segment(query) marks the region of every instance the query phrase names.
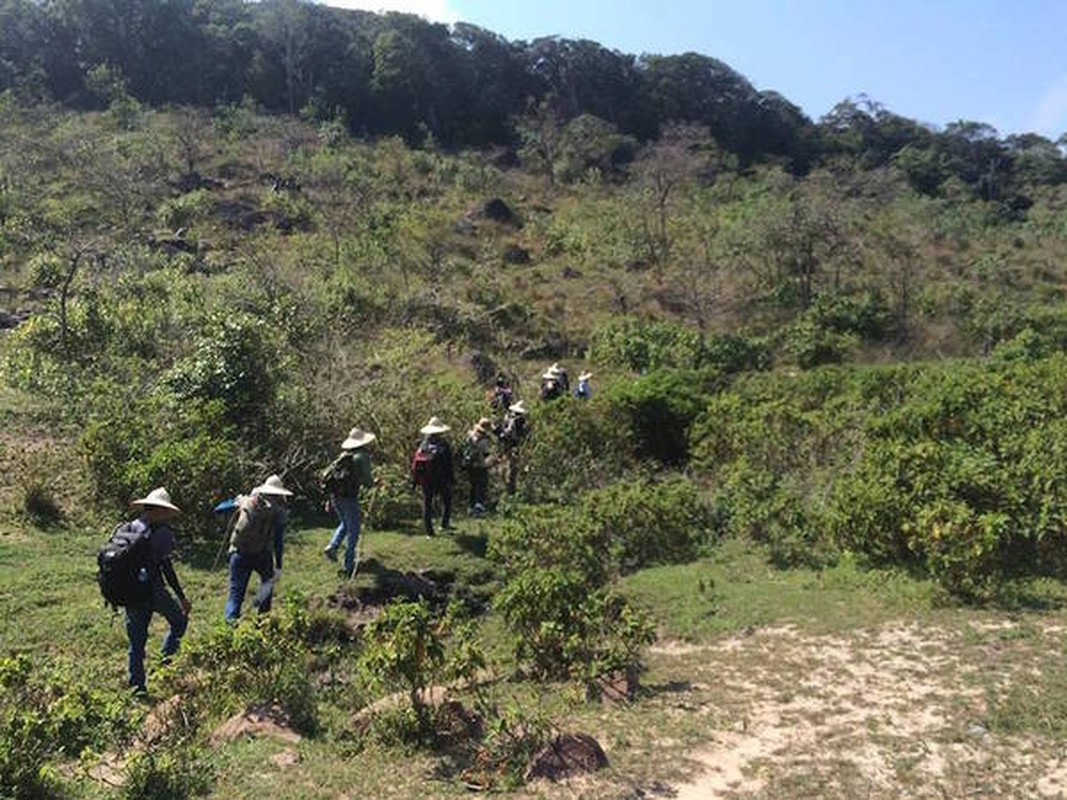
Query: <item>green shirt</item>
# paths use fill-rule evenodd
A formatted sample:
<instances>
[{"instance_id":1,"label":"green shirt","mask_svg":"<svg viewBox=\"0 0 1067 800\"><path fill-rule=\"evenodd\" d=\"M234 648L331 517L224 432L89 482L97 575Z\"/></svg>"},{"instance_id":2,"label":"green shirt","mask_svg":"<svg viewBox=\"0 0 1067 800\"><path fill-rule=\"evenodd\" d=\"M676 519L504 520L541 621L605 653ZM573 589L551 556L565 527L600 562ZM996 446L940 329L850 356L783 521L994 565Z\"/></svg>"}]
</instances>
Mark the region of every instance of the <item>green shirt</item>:
<instances>
[{"instance_id":1,"label":"green shirt","mask_svg":"<svg viewBox=\"0 0 1067 800\"><path fill-rule=\"evenodd\" d=\"M373 484L372 463L370 454L363 449L345 451L336 458L324 472L323 480L326 490L332 494L344 497L357 497L361 487L371 488Z\"/></svg>"}]
</instances>

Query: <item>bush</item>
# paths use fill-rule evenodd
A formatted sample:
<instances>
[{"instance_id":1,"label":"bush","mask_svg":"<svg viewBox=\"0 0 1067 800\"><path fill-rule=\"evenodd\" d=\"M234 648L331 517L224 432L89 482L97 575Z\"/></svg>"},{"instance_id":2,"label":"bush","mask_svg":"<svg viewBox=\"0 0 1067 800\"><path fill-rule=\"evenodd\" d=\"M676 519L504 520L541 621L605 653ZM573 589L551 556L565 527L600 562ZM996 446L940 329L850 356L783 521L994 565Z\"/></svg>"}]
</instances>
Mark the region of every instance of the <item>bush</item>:
<instances>
[{"instance_id":1,"label":"bush","mask_svg":"<svg viewBox=\"0 0 1067 800\"><path fill-rule=\"evenodd\" d=\"M521 474L517 486L518 495L528 502L570 502L584 490L608 484L618 479L619 473L633 465L632 449L613 414L611 403L602 396L596 396L589 402L572 402L568 400L536 404L528 415L529 433L519 449L518 464Z\"/></svg>"},{"instance_id":2,"label":"bush","mask_svg":"<svg viewBox=\"0 0 1067 800\"><path fill-rule=\"evenodd\" d=\"M87 747L101 748L113 737L127 732L129 722L123 704L73 680L40 659L33 661L26 654L0 658L0 797L35 798L52 796L56 788L47 763L54 757L77 758Z\"/></svg>"},{"instance_id":3,"label":"bush","mask_svg":"<svg viewBox=\"0 0 1067 800\"><path fill-rule=\"evenodd\" d=\"M499 534L490 540L489 557L503 568L504 584L494 601L512 634L515 657L537 676L579 679L592 691L597 678L619 669L632 673L639 668L639 649L652 639L652 626L647 616L609 589L607 584L622 571L621 559L631 566L644 555L649 533L646 525L655 503L641 502L640 493L630 494L623 489L614 494L598 495L588 501L590 512L572 508L537 508L506 522ZM614 498L627 498L629 514L618 515L603 506ZM686 491L674 486L653 497L662 504L672 492L681 497ZM668 538L678 538L678 525L672 525Z\"/></svg>"},{"instance_id":4,"label":"bush","mask_svg":"<svg viewBox=\"0 0 1067 800\"><path fill-rule=\"evenodd\" d=\"M537 677L553 679L570 678L578 679L591 689L599 677L618 671L632 672L638 670L640 648L654 641L654 627L648 616L608 589L594 586L580 571L560 566L524 569L510 578L495 598L495 606L502 614L513 637L515 657Z\"/></svg>"},{"instance_id":5,"label":"bush","mask_svg":"<svg viewBox=\"0 0 1067 800\"><path fill-rule=\"evenodd\" d=\"M210 498L235 492L247 484L252 469L248 464L249 453L235 441L218 405L189 403L177 410L151 397L124 398L116 388L115 395L101 398L78 443L87 461L97 496L113 512L124 511L130 500L157 486L167 486L176 504L186 512L181 519L184 530L194 535L207 533L213 524L207 504Z\"/></svg>"},{"instance_id":6,"label":"bush","mask_svg":"<svg viewBox=\"0 0 1067 800\"><path fill-rule=\"evenodd\" d=\"M595 331L591 339L589 357L591 361L640 372L666 368L687 369L714 369L726 374L750 370L764 370L770 365L770 352L765 341L734 334L708 335L690 327L670 322L645 322L630 317L607 323Z\"/></svg>"},{"instance_id":7,"label":"bush","mask_svg":"<svg viewBox=\"0 0 1067 800\"><path fill-rule=\"evenodd\" d=\"M309 629L302 598L287 599L281 613L243 619L235 626L220 623L205 636L192 639L185 645L175 661L174 675L180 691L201 714L213 717L224 717L253 706L279 705L287 713L294 728L309 735L317 731L318 712L314 678L312 671L313 649L307 640Z\"/></svg>"},{"instance_id":8,"label":"bush","mask_svg":"<svg viewBox=\"0 0 1067 800\"><path fill-rule=\"evenodd\" d=\"M601 396L608 405L613 418L619 420L630 442L634 455L639 458L653 458L665 465L683 464L688 456L689 428L703 409L708 390L714 383L714 376L689 370L662 370L655 371L632 381L616 383L608 388Z\"/></svg>"},{"instance_id":9,"label":"bush","mask_svg":"<svg viewBox=\"0 0 1067 800\"><path fill-rule=\"evenodd\" d=\"M619 483L602 490L587 493L581 498L580 509L598 531L596 537L605 547L604 558L610 560L614 574L623 574L656 564L687 563L712 544L712 520L710 510L692 482L679 476L659 482L635 483Z\"/></svg>"}]
</instances>

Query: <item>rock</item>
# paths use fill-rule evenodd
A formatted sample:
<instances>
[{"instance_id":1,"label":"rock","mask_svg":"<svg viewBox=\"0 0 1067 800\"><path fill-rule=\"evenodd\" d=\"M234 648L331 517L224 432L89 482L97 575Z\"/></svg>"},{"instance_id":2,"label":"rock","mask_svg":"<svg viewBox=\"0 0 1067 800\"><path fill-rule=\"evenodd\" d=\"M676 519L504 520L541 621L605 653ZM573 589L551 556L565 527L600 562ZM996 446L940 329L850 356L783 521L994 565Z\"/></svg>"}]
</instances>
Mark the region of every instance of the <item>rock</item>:
<instances>
[{"instance_id":1,"label":"rock","mask_svg":"<svg viewBox=\"0 0 1067 800\"><path fill-rule=\"evenodd\" d=\"M538 778L545 778L556 781L582 773L590 773L607 766L608 760L601 746L593 737L583 733L562 734L554 739L533 757L528 765L523 778L528 781Z\"/></svg>"},{"instance_id":2,"label":"rock","mask_svg":"<svg viewBox=\"0 0 1067 800\"><path fill-rule=\"evenodd\" d=\"M508 205L501 198L492 198L484 203L481 210L481 215L486 218L494 221L509 224L515 222L515 215Z\"/></svg>"},{"instance_id":3,"label":"rock","mask_svg":"<svg viewBox=\"0 0 1067 800\"><path fill-rule=\"evenodd\" d=\"M291 728L289 715L277 704L267 706L255 706L230 718L214 730L210 737L210 743L214 745L235 740L243 736L268 736L292 743L300 742L302 737Z\"/></svg>"},{"instance_id":4,"label":"rock","mask_svg":"<svg viewBox=\"0 0 1067 800\"><path fill-rule=\"evenodd\" d=\"M528 264L531 260L529 252L525 249L517 245L511 245L504 251L503 258L506 263L513 264Z\"/></svg>"},{"instance_id":5,"label":"rock","mask_svg":"<svg viewBox=\"0 0 1067 800\"><path fill-rule=\"evenodd\" d=\"M294 766L300 763L300 757L298 752L290 748L284 750L271 756L269 760L276 766L280 768L285 768Z\"/></svg>"}]
</instances>

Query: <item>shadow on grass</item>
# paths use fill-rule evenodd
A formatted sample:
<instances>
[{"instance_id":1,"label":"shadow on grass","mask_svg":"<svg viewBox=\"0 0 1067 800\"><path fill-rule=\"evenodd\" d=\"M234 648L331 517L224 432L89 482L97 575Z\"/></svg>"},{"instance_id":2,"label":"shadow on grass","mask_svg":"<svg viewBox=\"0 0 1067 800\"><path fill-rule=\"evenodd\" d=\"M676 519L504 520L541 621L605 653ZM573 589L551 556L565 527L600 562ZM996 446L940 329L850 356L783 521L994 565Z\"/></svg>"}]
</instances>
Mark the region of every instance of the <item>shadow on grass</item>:
<instances>
[{"instance_id":1,"label":"shadow on grass","mask_svg":"<svg viewBox=\"0 0 1067 800\"><path fill-rule=\"evenodd\" d=\"M488 536L484 534L476 534L460 533L452 537L454 541L459 548L476 557L484 559L487 553Z\"/></svg>"},{"instance_id":2,"label":"shadow on grass","mask_svg":"<svg viewBox=\"0 0 1067 800\"><path fill-rule=\"evenodd\" d=\"M692 691L693 687L692 683L688 681L676 681L672 680L661 683L641 685L638 691L640 697L649 698L669 694L680 694Z\"/></svg>"}]
</instances>

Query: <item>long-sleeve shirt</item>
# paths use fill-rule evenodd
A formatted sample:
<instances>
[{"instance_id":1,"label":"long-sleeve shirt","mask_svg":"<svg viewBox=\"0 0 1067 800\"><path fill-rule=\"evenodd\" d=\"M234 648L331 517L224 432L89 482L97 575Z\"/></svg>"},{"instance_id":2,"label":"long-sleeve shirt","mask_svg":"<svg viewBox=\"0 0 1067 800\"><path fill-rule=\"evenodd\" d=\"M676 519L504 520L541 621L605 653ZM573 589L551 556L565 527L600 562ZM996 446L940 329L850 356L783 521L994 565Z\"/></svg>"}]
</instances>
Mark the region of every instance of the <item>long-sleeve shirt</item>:
<instances>
[{"instance_id":1,"label":"long-sleeve shirt","mask_svg":"<svg viewBox=\"0 0 1067 800\"><path fill-rule=\"evenodd\" d=\"M146 517L141 517L140 521L147 527L151 529L150 544L153 561L155 568L151 577L155 588L164 589L164 582L172 588L179 600L184 600L185 595L172 563L172 555L175 548L175 540L173 532L169 526L165 524L152 525Z\"/></svg>"}]
</instances>

